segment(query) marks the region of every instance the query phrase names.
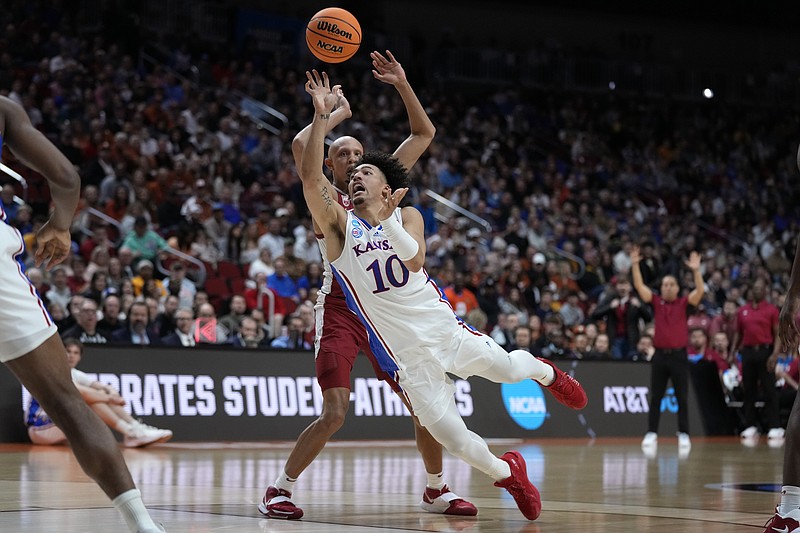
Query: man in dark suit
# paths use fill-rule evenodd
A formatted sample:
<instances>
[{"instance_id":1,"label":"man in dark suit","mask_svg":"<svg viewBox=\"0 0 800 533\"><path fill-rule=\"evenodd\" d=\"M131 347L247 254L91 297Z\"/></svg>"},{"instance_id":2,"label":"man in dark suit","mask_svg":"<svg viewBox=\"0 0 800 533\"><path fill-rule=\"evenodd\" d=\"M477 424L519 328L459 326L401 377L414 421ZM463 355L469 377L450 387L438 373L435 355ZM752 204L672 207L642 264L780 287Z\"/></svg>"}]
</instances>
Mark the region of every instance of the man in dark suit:
<instances>
[{"instance_id":1,"label":"man in dark suit","mask_svg":"<svg viewBox=\"0 0 800 533\"><path fill-rule=\"evenodd\" d=\"M594 320L605 319L607 324L606 330L611 344L611 351L613 359L630 359L635 350L640 336L639 325L639 320L649 321L652 317L649 307L643 304L639 298L632 294L630 280L626 277L618 276L613 280L613 288L606 293L590 317Z\"/></svg>"},{"instance_id":2,"label":"man in dark suit","mask_svg":"<svg viewBox=\"0 0 800 533\"><path fill-rule=\"evenodd\" d=\"M240 319L238 333L230 337L227 343L235 347L252 348L269 345L265 336L258 326L257 322L248 315Z\"/></svg>"},{"instance_id":3,"label":"man in dark suit","mask_svg":"<svg viewBox=\"0 0 800 533\"><path fill-rule=\"evenodd\" d=\"M189 308L182 308L177 310L175 314L176 328L171 332L162 338L162 344L169 346L177 346L192 347L197 345L192 333L192 328L194 320L194 312Z\"/></svg>"},{"instance_id":4,"label":"man in dark suit","mask_svg":"<svg viewBox=\"0 0 800 533\"><path fill-rule=\"evenodd\" d=\"M150 326L149 308L145 302L136 301L132 304L128 314L127 327L116 330L112 335L112 342L120 344L151 345L157 345L161 344L161 340L157 334Z\"/></svg>"}]
</instances>

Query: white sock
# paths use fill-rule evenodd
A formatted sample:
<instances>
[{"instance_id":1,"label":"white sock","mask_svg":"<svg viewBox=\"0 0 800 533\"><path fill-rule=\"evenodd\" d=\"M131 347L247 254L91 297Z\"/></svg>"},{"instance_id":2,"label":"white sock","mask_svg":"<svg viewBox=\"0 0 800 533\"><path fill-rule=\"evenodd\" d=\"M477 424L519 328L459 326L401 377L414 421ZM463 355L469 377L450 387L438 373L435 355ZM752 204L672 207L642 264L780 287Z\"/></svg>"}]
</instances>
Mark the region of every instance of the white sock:
<instances>
[{"instance_id":1,"label":"white sock","mask_svg":"<svg viewBox=\"0 0 800 533\"><path fill-rule=\"evenodd\" d=\"M157 527L150 516L142 500L140 491L137 489L131 489L115 497L112 502L114 506L123 516L130 531L134 533L145 530L152 531L156 531Z\"/></svg>"},{"instance_id":2,"label":"white sock","mask_svg":"<svg viewBox=\"0 0 800 533\"><path fill-rule=\"evenodd\" d=\"M441 490L445 485L443 478L443 472L439 472L441 473L435 474L427 473L427 487L438 490Z\"/></svg>"},{"instance_id":3,"label":"white sock","mask_svg":"<svg viewBox=\"0 0 800 533\"><path fill-rule=\"evenodd\" d=\"M283 470L276 480L274 486L279 489L282 489L290 493L293 493L295 484L297 480L296 478L290 478Z\"/></svg>"},{"instance_id":4,"label":"white sock","mask_svg":"<svg viewBox=\"0 0 800 533\"><path fill-rule=\"evenodd\" d=\"M778 513L781 515L785 515L792 511L800 508L800 487L787 485L782 487L780 504L778 508Z\"/></svg>"},{"instance_id":5,"label":"white sock","mask_svg":"<svg viewBox=\"0 0 800 533\"><path fill-rule=\"evenodd\" d=\"M497 460L493 463L491 471L486 474L496 481L501 481L506 479L511 476L511 472L509 464L507 462L497 458Z\"/></svg>"}]
</instances>

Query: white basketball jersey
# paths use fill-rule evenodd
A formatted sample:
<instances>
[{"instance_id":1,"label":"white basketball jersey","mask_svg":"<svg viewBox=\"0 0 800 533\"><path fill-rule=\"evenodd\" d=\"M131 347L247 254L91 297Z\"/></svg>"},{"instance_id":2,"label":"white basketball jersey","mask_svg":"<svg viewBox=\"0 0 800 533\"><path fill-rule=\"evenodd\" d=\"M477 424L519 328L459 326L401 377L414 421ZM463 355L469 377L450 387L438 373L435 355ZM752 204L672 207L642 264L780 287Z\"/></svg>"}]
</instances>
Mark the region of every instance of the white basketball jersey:
<instances>
[{"instance_id":1,"label":"white basketball jersey","mask_svg":"<svg viewBox=\"0 0 800 533\"><path fill-rule=\"evenodd\" d=\"M439 348L453 340L454 333L462 328L463 322L457 317L439 289L423 269L411 273L396 254L379 227L375 228L349 210L342 255L331 263L334 276L344 292L348 305L366 327L373 353L385 371L405 370L406 363L417 357L427 346ZM398 207L393 215L402 223L401 211Z\"/></svg>"}]
</instances>

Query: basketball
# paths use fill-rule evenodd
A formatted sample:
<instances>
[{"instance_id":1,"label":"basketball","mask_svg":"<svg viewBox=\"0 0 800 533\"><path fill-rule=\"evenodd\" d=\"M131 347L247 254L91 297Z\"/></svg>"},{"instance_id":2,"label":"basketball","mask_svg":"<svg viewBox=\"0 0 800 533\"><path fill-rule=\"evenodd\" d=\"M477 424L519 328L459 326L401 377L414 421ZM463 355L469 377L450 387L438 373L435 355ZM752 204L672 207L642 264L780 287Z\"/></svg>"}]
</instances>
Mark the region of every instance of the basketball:
<instances>
[{"instance_id":1,"label":"basketball","mask_svg":"<svg viewBox=\"0 0 800 533\"><path fill-rule=\"evenodd\" d=\"M322 10L315 14L308 23L306 31L306 41L309 49L315 57L326 63L341 63L351 58L357 51L361 43L362 36L359 21L349 12L341 8L331 7Z\"/></svg>"}]
</instances>

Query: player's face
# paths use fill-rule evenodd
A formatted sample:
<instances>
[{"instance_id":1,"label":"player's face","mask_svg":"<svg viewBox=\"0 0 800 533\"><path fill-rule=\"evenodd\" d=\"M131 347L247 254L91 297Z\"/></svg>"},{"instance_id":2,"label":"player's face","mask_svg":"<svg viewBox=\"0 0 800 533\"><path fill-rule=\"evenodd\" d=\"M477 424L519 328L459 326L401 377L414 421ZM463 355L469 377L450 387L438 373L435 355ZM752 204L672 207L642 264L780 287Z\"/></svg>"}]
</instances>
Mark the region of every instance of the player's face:
<instances>
[{"instance_id":1,"label":"player's face","mask_svg":"<svg viewBox=\"0 0 800 533\"><path fill-rule=\"evenodd\" d=\"M348 176L353 167L363 154L363 147L360 142L351 137L344 137L336 140L331 147L329 153L329 157L326 161L326 165L332 170L334 183L340 190L347 190Z\"/></svg>"},{"instance_id":2,"label":"player's face","mask_svg":"<svg viewBox=\"0 0 800 533\"><path fill-rule=\"evenodd\" d=\"M371 199L381 200L381 191L385 188L389 187L382 172L377 167L368 164L364 164L357 167L351 174L348 186L348 193L354 205L360 205Z\"/></svg>"}]
</instances>

